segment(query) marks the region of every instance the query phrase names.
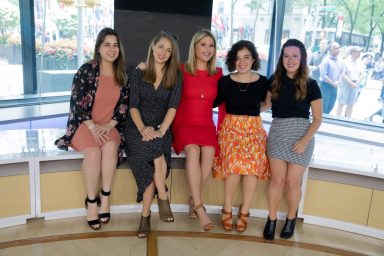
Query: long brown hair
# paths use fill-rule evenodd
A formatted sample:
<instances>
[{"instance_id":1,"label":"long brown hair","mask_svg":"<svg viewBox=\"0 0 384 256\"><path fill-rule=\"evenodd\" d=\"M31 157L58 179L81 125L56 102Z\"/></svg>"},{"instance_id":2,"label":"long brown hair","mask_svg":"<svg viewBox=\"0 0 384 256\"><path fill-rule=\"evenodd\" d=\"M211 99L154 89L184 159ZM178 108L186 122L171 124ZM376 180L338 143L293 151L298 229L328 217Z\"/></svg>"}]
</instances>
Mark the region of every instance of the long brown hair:
<instances>
[{"instance_id":1,"label":"long brown hair","mask_svg":"<svg viewBox=\"0 0 384 256\"><path fill-rule=\"evenodd\" d=\"M217 73L216 66L216 53L217 45L216 40L214 36L210 30L206 29L202 29L202 30L197 31L192 38L191 41L189 49L189 54L188 59L185 66L187 72L193 75L196 75L196 63L197 65L195 47L198 42L203 38L207 36L211 38L213 41L215 50L213 55L207 64L208 72L208 74L211 76Z\"/></svg>"},{"instance_id":2,"label":"long brown hair","mask_svg":"<svg viewBox=\"0 0 384 256\"><path fill-rule=\"evenodd\" d=\"M180 75L181 75L179 59L179 51L178 46L177 39L174 35L169 32L165 31L161 31L159 34L152 39L148 50L147 59L147 68L143 71L144 73L143 80L149 83L155 83L156 79L156 74L154 57L153 52L153 46L157 43L163 38L167 39L171 45L171 54L169 58L166 62L163 68L164 75L162 82L163 86L167 89L171 89L181 79Z\"/></svg>"},{"instance_id":3,"label":"long brown hair","mask_svg":"<svg viewBox=\"0 0 384 256\"><path fill-rule=\"evenodd\" d=\"M118 85L126 86L127 80L125 61L125 59L124 48L120 37L116 31L110 28L102 28L98 34L95 45L93 59L90 61L95 61L99 63L101 63L101 57L99 53L100 48L106 37L106 36L111 35L116 36L119 46L119 53L118 57L113 63L113 68L115 79Z\"/></svg>"},{"instance_id":4,"label":"long brown hair","mask_svg":"<svg viewBox=\"0 0 384 256\"><path fill-rule=\"evenodd\" d=\"M272 98L274 99L278 98L283 82L283 80L286 75L286 70L283 65L283 59L284 51L286 47L293 46L299 48L301 56L300 66L297 72L294 77L294 84L296 89L295 96L295 100L304 100L307 95L307 84L309 77L309 70L307 64L307 53L304 44L300 41L296 39L289 39L283 46L281 50L277 66L274 74L274 78L272 82L271 87Z\"/></svg>"}]
</instances>

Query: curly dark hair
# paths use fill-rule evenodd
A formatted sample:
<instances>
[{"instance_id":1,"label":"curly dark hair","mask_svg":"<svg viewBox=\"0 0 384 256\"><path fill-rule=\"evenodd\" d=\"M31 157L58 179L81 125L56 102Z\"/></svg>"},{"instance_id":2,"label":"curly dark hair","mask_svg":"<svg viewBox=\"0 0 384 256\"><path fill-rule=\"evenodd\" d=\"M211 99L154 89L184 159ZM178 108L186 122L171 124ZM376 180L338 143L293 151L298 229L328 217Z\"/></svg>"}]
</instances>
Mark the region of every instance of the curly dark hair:
<instances>
[{"instance_id":1,"label":"curly dark hair","mask_svg":"<svg viewBox=\"0 0 384 256\"><path fill-rule=\"evenodd\" d=\"M252 65L251 69L255 71L257 71L260 67L260 62L259 55L254 44L250 41L245 40L241 40L232 45L232 46L227 55L226 60L226 64L229 71L232 72L236 70L236 66L237 52L245 48L250 51L252 55L252 58L255 60Z\"/></svg>"}]
</instances>

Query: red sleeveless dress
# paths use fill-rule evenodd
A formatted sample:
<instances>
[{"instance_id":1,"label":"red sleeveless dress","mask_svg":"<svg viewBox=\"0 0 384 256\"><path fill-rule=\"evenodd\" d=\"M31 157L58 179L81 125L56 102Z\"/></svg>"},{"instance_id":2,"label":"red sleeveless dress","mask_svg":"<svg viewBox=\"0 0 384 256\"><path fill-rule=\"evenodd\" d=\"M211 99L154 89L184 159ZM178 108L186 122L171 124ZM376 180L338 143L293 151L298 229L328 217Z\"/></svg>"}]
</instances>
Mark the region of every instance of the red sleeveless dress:
<instances>
[{"instance_id":1,"label":"red sleeveless dress","mask_svg":"<svg viewBox=\"0 0 384 256\"><path fill-rule=\"evenodd\" d=\"M184 147L189 144L194 144L202 146L210 146L214 147L217 155L219 149L217 139L216 128L213 121L213 102L217 94L217 85L218 81L222 75L222 69L217 67L217 73L212 76L208 76L208 71L204 70L196 70L196 77L185 71L184 65L181 66L183 73L183 84L181 100L177 110L175 119L172 126L173 136L173 146L177 154L184 150Z\"/></svg>"}]
</instances>

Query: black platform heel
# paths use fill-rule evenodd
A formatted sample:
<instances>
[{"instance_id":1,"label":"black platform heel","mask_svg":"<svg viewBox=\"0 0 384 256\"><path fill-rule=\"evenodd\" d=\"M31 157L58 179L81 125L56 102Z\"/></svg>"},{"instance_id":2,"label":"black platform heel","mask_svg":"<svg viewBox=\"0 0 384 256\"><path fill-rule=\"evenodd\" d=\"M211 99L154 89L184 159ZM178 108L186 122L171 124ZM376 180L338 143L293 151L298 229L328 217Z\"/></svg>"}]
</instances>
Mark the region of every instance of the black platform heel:
<instances>
[{"instance_id":1,"label":"black platform heel","mask_svg":"<svg viewBox=\"0 0 384 256\"><path fill-rule=\"evenodd\" d=\"M99 214L99 218L101 222L101 223L106 224L110 221L111 217L110 212L105 212L107 213L101 213ZM106 197L110 196L111 192L112 191L106 192L102 190L100 190L99 194L102 193L100 194Z\"/></svg>"},{"instance_id":2,"label":"black platform heel","mask_svg":"<svg viewBox=\"0 0 384 256\"><path fill-rule=\"evenodd\" d=\"M274 240L275 234L276 225L277 219L273 220L270 219L268 215L268 218L263 232L263 236L266 240L270 241Z\"/></svg>"},{"instance_id":3,"label":"black platform heel","mask_svg":"<svg viewBox=\"0 0 384 256\"><path fill-rule=\"evenodd\" d=\"M291 220L287 218L284 226L280 234L280 237L284 239L288 239L292 237L294 233L295 227L296 218L295 218Z\"/></svg>"},{"instance_id":4,"label":"black platform heel","mask_svg":"<svg viewBox=\"0 0 384 256\"><path fill-rule=\"evenodd\" d=\"M94 230L99 230L101 228L101 224L100 219L96 219L94 220L87 220L87 222L90 228ZM88 195L85 200L85 206L86 210L88 208L88 204L92 204L97 203L98 207L100 204L100 199L97 195L94 200L93 198L92 200L88 198Z\"/></svg>"}]
</instances>

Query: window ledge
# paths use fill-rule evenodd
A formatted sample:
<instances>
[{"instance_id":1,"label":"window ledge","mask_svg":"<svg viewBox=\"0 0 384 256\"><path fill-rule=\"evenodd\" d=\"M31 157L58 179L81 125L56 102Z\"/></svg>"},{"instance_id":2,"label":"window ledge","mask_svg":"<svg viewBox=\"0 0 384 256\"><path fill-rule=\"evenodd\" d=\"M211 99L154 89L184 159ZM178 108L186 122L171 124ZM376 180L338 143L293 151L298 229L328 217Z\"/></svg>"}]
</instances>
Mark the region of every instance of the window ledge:
<instances>
[{"instance_id":1,"label":"window ledge","mask_svg":"<svg viewBox=\"0 0 384 256\"><path fill-rule=\"evenodd\" d=\"M69 109L69 103L67 98L66 102L44 104L12 107L6 107L0 108L0 124L6 124L18 122L29 121L33 120L46 119L63 116L67 116Z\"/></svg>"}]
</instances>

